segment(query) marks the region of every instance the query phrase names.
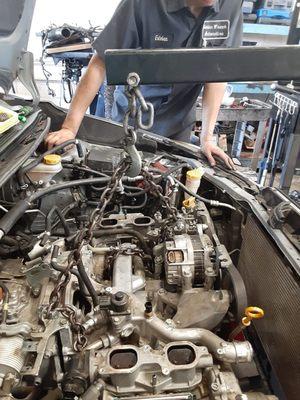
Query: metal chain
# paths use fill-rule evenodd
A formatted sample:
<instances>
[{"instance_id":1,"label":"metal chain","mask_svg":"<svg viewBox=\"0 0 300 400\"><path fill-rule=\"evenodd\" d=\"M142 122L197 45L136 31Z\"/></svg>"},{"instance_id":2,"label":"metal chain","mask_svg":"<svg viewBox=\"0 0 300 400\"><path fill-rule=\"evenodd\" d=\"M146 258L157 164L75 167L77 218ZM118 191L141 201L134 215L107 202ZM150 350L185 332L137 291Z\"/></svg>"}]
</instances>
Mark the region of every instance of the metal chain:
<instances>
[{"instance_id":1,"label":"metal chain","mask_svg":"<svg viewBox=\"0 0 300 400\"><path fill-rule=\"evenodd\" d=\"M74 341L74 350L78 352L82 351L87 345L88 341L85 335L85 330L83 326L77 321L76 314L75 310L70 306L66 306L63 300L64 291L70 280L71 276L70 269L75 265L75 261L73 257L74 253L70 253L68 262L68 266L65 272L61 273L59 277L58 282L56 286L50 295L49 304L46 310L46 318L50 319L52 311L60 312L70 323L71 328L74 333L76 337Z\"/></svg>"},{"instance_id":2,"label":"metal chain","mask_svg":"<svg viewBox=\"0 0 300 400\"><path fill-rule=\"evenodd\" d=\"M96 225L100 223L104 216L105 210L107 206L111 201L121 183L121 179L129 167L129 166L124 158L112 175L111 179L106 188L102 194L97 207L91 215L90 220L90 226L88 232L88 241L91 241L93 231Z\"/></svg>"},{"instance_id":3,"label":"metal chain","mask_svg":"<svg viewBox=\"0 0 300 400\"><path fill-rule=\"evenodd\" d=\"M109 269L111 269L115 260L121 255L125 255L132 256L136 255L142 257L140 258L144 258L145 256L145 252L138 248L135 249L131 248L122 248L120 249L116 249L110 252L106 259L107 267Z\"/></svg>"},{"instance_id":4,"label":"metal chain","mask_svg":"<svg viewBox=\"0 0 300 400\"><path fill-rule=\"evenodd\" d=\"M49 304L46 315L48 319L52 311L58 311L69 321L73 332L76 337L74 341L74 350L78 352L82 351L86 346L88 341L85 335L85 331L83 326L77 319L75 310L71 307L64 304L63 299L63 295L66 287L70 280L71 275L70 270L76 265L81 253L82 247L91 241L95 227L101 223L108 205L112 200L117 190L122 184L122 178L127 171L129 175L131 166L128 159L125 157L117 167L111 177L110 181L100 197L98 205L90 217L89 226L87 230L82 230L76 238L75 250L69 255L68 266L64 272L60 274L58 283L51 294ZM138 75L133 73L128 76L128 86L126 89L126 95L128 99L128 109L124 117L125 147L130 159L139 160L139 155L135 147L137 138L136 129L150 130L153 125L154 119L154 106L150 103L146 102L139 87L140 79ZM169 199L161 194L161 188L153 182L151 175L145 171L142 172L152 190L162 201L173 218L177 217L169 203ZM134 128L129 126L130 119L133 119L135 123ZM141 167L141 159L140 162L139 171ZM145 119L148 123L144 123Z\"/></svg>"},{"instance_id":5,"label":"metal chain","mask_svg":"<svg viewBox=\"0 0 300 400\"><path fill-rule=\"evenodd\" d=\"M142 170L142 176L143 174L145 180L148 184L149 186L149 190L159 198L165 206L172 219L177 220L177 210L176 208L171 206L170 203L170 199L168 196L164 196L162 192L162 188L161 186L156 184L154 181L153 175L148 172L147 170L143 169Z\"/></svg>"},{"instance_id":6,"label":"metal chain","mask_svg":"<svg viewBox=\"0 0 300 400\"><path fill-rule=\"evenodd\" d=\"M72 332L75 334L76 338L74 341L74 349L77 353L78 352L82 351L87 345L88 341L87 337L85 335L85 329L83 326L77 319L75 310L71 307L70 306L66 306L61 308L57 308L56 311L60 312L65 318L69 320Z\"/></svg>"},{"instance_id":7,"label":"metal chain","mask_svg":"<svg viewBox=\"0 0 300 400\"><path fill-rule=\"evenodd\" d=\"M50 318L50 313L54 310L60 305L58 304L64 304L63 300L63 296L65 289L67 286L71 278L71 274L70 271L73 267L75 265L74 262L73 255L74 254L70 253L68 259L68 265L65 271L60 274L58 278L58 282L57 284L50 295L49 304L46 311L46 318Z\"/></svg>"},{"instance_id":8,"label":"metal chain","mask_svg":"<svg viewBox=\"0 0 300 400\"><path fill-rule=\"evenodd\" d=\"M128 85L125 91L125 93L128 99L128 108L125 114L123 124L126 135L130 135L130 131L133 129L129 127L130 118L134 120L134 131L138 129L149 130L151 129L154 123L154 108L152 103L146 101L139 87L140 82L140 78L138 74L134 73L129 73L127 80ZM147 123L142 122L147 118Z\"/></svg>"}]
</instances>

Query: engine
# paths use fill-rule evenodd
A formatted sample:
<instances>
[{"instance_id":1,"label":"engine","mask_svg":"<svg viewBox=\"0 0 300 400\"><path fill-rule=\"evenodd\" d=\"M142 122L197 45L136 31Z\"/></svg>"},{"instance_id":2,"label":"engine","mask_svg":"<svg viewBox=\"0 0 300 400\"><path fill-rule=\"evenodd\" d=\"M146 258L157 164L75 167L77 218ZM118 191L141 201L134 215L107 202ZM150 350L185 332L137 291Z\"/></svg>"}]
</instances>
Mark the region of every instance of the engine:
<instances>
[{"instance_id":1,"label":"engine","mask_svg":"<svg viewBox=\"0 0 300 400\"><path fill-rule=\"evenodd\" d=\"M87 145L85 150L44 161L37 155L2 189L0 230L3 234L0 244L1 292L0 359L0 398L39 399L51 392L56 399L182 400L203 399L225 400L270 399L274 397L252 391L244 394L235 370L242 364L253 365L253 348L243 335L239 340L229 339L232 326L238 325L248 304L243 282L226 248L218 237L212 217L220 212L231 215L235 206L199 196L186 186L187 171L198 169L199 165L168 154L153 155L146 153L142 155L143 165L139 177L128 176L129 165L121 150Z\"/></svg>"}]
</instances>

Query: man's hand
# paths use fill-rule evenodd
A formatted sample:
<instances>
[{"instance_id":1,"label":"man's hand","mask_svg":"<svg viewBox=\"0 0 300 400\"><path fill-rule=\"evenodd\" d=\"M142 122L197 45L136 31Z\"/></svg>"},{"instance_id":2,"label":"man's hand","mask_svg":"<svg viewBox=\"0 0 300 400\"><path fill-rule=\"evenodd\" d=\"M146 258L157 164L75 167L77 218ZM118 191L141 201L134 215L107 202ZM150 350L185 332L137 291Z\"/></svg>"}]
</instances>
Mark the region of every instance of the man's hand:
<instances>
[{"instance_id":1,"label":"man's hand","mask_svg":"<svg viewBox=\"0 0 300 400\"><path fill-rule=\"evenodd\" d=\"M228 168L232 170L235 170L236 168L231 158L220 148L212 141L212 140L202 141L201 146L202 152L204 153L208 160L211 166L213 167L216 165L216 161L214 157L215 156L223 161Z\"/></svg>"},{"instance_id":2,"label":"man's hand","mask_svg":"<svg viewBox=\"0 0 300 400\"><path fill-rule=\"evenodd\" d=\"M50 133L46 139L46 143L49 149L55 146L75 138L83 119L87 109L98 92L99 88L103 83L105 75L105 64L103 60L99 58L99 56L95 54L92 58L86 72L78 84L75 95L72 101L66 118L63 124L63 128L59 131Z\"/></svg>"},{"instance_id":3,"label":"man's hand","mask_svg":"<svg viewBox=\"0 0 300 400\"><path fill-rule=\"evenodd\" d=\"M229 169L236 169L233 162L230 157L225 154L213 141L213 134L217 120L218 115L227 84L225 83L205 83L204 90L202 102L203 116L202 121L202 130L201 139L202 151L206 156L209 162L212 167L216 165L216 161L214 156L222 160Z\"/></svg>"},{"instance_id":4,"label":"man's hand","mask_svg":"<svg viewBox=\"0 0 300 400\"><path fill-rule=\"evenodd\" d=\"M67 141L75 138L77 136L71 130L66 128L62 128L61 130L54 132L49 133L45 141L48 148L49 149L50 149Z\"/></svg>"}]
</instances>

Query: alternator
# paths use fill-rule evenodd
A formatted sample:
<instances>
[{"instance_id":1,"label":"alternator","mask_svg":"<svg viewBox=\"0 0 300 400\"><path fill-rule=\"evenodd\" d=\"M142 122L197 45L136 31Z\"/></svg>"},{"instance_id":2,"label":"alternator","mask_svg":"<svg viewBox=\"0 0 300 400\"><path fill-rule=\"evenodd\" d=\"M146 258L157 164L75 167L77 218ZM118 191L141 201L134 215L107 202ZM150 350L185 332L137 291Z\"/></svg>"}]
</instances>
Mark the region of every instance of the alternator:
<instances>
[{"instance_id":1,"label":"alternator","mask_svg":"<svg viewBox=\"0 0 300 400\"><path fill-rule=\"evenodd\" d=\"M196 284L198 285L203 284L205 277L205 267L204 263L206 250L202 243L198 235L192 235L184 234L182 235L174 236L173 240L166 242L165 261L165 271L167 283L169 284L188 288Z\"/></svg>"}]
</instances>

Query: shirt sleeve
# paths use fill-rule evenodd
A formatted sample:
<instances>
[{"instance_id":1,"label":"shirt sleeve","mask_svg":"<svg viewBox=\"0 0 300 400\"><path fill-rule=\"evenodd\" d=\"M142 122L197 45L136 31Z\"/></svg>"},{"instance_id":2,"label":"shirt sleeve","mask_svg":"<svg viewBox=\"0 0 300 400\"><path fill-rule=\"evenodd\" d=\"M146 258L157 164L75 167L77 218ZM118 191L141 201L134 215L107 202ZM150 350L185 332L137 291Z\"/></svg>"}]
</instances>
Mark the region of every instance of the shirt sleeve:
<instances>
[{"instance_id":1,"label":"shirt sleeve","mask_svg":"<svg viewBox=\"0 0 300 400\"><path fill-rule=\"evenodd\" d=\"M237 13L231 21L230 32L228 39L223 43L222 47L235 48L241 47L243 40L243 19L242 4L241 2L240 8L237 9Z\"/></svg>"},{"instance_id":2,"label":"shirt sleeve","mask_svg":"<svg viewBox=\"0 0 300 400\"><path fill-rule=\"evenodd\" d=\"M93 44L94 49L100 58L104 60L104 54L107 49L126 49L139 48L141 42L139 33L138 8L138 0L122 0L109 23L100 34Z\"/></svg>"}]
</instances>

